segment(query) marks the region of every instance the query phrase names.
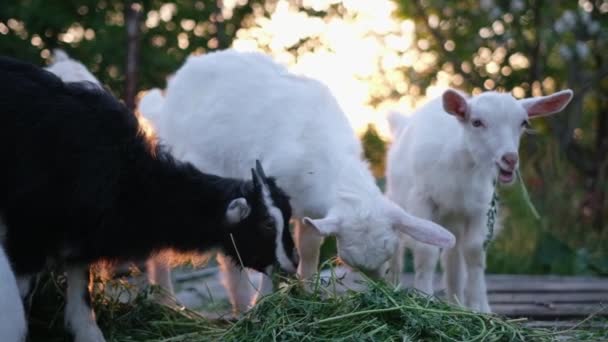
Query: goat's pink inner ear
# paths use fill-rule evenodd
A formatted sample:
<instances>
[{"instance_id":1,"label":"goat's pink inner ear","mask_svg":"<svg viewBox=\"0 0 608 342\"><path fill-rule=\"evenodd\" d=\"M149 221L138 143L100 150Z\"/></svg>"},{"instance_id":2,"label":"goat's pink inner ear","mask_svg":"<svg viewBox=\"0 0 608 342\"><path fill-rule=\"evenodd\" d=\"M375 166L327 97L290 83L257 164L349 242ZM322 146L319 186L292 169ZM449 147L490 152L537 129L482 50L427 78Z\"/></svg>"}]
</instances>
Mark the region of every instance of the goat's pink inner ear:
<instances>
[{"instance_id":1,"label":"goat's pink inner ear","mask_svg":"<svg viewBox=\"0 0 608 342\"><path fill-rule=\"evenodd\" d=\"M444 110L450 114L455 116L461 120L466 120L467 115L468 105L466 99L462 95L455 91L450 89L444 92L442 97Z\"/></svg>"},{"instance_id":2,"label":"goat's pink inner ear","mask_svg":"<svg viewBox=\"0 0 608 342\"><path fill-rule=\"evenodd\" d=\"M548 96L539 97L520 100L523 106L526 110L529 118L535 118L550 115L562 111L566 107L573 97L573 93L571 90L567 89Z\"/></svg>"}]
</instances>

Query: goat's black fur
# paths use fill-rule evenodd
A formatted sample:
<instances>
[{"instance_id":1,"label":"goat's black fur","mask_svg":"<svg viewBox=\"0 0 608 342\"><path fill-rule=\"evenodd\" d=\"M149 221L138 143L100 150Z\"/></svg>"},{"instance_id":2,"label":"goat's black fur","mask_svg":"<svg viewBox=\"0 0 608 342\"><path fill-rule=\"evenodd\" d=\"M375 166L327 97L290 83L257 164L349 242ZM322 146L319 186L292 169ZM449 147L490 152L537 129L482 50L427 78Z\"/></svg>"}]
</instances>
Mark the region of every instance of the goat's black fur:
<instances>
[{"instance_id":1,"label":"goat's black fur","mask_svg":"<svg viewBox=\"0 0 608 342\"><path fill-rule=\"evenodd\" d=\"M215 247L239 261L230 236L232 232L244 266L262 271L275 262L275 227L262 199L261 190L250 181L244 181L203 174L190 164L176 161L161 145L152 146L143 135L136 117L108 93L77 83L66 84L52 74L32 65L0 56L0 152L3 162L0 172L0 216L7 226L4 245L17 275L37 273L49 260L64 264L84 265L100 259L130 260L146 258L150 253L167 247L182 251L205 251ZM288 256L294 258L293 245L287 225L291 213L287 197L275 184L271 178L267 183L276 206L281 210L285 219L284 245ZM230 200L245 197L251 208L249 216L237 224L229 225L224 218Z\"/></svg>"}]
</instances>

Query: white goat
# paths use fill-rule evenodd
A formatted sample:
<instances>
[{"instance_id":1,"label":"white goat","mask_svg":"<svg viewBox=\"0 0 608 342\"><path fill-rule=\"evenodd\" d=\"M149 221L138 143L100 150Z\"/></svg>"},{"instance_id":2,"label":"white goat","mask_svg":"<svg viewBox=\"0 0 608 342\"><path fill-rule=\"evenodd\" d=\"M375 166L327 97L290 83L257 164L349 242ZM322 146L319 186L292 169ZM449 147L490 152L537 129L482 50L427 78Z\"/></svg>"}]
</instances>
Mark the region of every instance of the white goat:
<instances>
[{"instance_id":1,"label":"white goat","mask_svg":"<svg viewBox=\"0 0 608 342\"><path fill-rule=\"evenodd\" d=\"M60 77L65 82L78 82L87 81L95 84L101 87L101 83L95 77L81 62L70 58L66 52L60 49L55 49L53 52L53 63L47 67L45 69Z\"/></svg>"},{"instance_id":2,"label":"white goat","mask_svg":"<svg viewBox=\"0 0 608 342\"><path fill-rule=\"evenodd\" d=\"M164 101L164 97L161 90L157 88L155 88L147 91L145 95L141 99L138 104L138 110L140 114L145 113L144 118L149 122L159 122L161 113L162 106Z\"/></svg>"},{"instance_id":3,"label":"white goat","mask_svg":"<svg viewBox=\"0 0 608 342\"><path fill-rule=\"evenodd\" d=\"M419 240L439 246L450 246L454 244L454 236L434 223L411 216L384 197L376 185L367 164L361 160L362 151L360 143L335 99L327 88L317 81L294 75L268 57L257 53L244 53L229 50L206 55L190 57L169 83L159 122L153 122L161 139L172 146L174 154L204 170L228 177L237 177L249 174L250 161L260 159L268 174L276 178L278 184L290 196L296 227L296 243L300 256L298 273L301 278L308 279L317 271L320 245L324 236L333 235L337 238L339 256L350 265L377 275L383 265L394 253L398 244L398 231L408 234ZM226 275L229 295L236 311L246 310L252 300L243 294L247 285L246 279L230 260L221 259Z\"/></svg>"},{"instance_id":4,"label":"white goat","mask_svg":"<svg viewBox=\"0 0 608 342\"><path fill-rule=\"evenodd\" d=\"M494 194L496 181L505 184L512 183L518 167L518 148L521 135L529 125L529 120L559 112L568 104L572 97L572 90L564 90L549 96L517 100L509 94L488 92L469 98L453 90L447 90L442 97L432 100L408 118L395 113L389 115L389 123L395 139L389 151L387 173L387 196L413 214L439 223L449 228L457 238L456 247L444 250L444 266L448 298L477 311L490 312L484 276L485 264L484 241L488 233L487 225L487 214ZM439 249L427 244L406 240L408 247L413 248L415 269L415 287L427 293L433 294L433 276L439 255ZM402 268L403 244L391 263L391 274L397 278Z\"/></svg>"},{"instance_id":5,"label":"white goat","mask_svg":"<svg viewBox=\"0 0 608 342\"><path fill-rule=\"evenodd\" d=\"M25 340L27 329L26 321L24 313L24 309L15 276L0 241L0 340L8 342L20 342ZM5 228L2 222L0 222L0 233L5 234ZM0 240L3 240L3 236L0 236Z\"/></svg>"}]
</instances>

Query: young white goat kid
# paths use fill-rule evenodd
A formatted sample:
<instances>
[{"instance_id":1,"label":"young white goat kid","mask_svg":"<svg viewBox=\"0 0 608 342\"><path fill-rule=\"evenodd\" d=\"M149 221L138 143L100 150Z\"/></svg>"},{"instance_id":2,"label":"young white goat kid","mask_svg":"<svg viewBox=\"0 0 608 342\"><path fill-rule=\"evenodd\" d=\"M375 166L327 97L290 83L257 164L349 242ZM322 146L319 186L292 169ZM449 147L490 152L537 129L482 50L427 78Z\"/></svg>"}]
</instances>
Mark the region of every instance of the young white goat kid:
<instances>
[{"instance_id":1,"label":"young white goat kid","mask_svg":"<svg viewBox=\"0 0 608 342\"><path fill-rule=\"evenodd\" d=\"M259 159L269 174L276 178L278 184L290 197L296 224L296 244L300 257L298 275L307 280L317 271L320 245L324 236L335 235L338 243L338 254L348 264L375 275L398 248L398 232L408 234L418 240L442 247L454 245L454 236L436 224L410 215L385 198L377 187L367 164L361 160L362 152L360 144L347 119L329 90L318 81L294 75L268 57L257 53L243 53L230 50L189 58L169 83L160 121L153 122L161 139L172 146L174 153L203 170L227 176L247 175L251 161ZM251 303L251 299L243 294L247 287L247 280L235 267L232 261L222 260L230 297L235 310L244 311Z\"/></svg>"},{"instance_id":2,"label":"young white goat kid","mask_svg":"<svg viewBox=\"0 0 608 342\"><path fill-rule=\"evenodd\" d=\"M572 97L572 90L566 90L547 96L517 100L507 93L488 92L469 98L453 90L447 90L442 97L432 100L408 118L395 113L388 117L394 140L388 155L387 180L387 196L413 214L439 223L450 229L456 236L456 247L444 250L443 257L448 299L459 302L476 311L490 312L484 275L485 265L484 241L488 235L487 216L495 189L495 183L511 184L518 169L518 149L521 135L529 125L529 120L556 113L564 109ZM414 251L415 287L429 294L433 293L433 276L440 252L437 247L418 242L405 240ZM397 278L402 268L403 245L391 262L391 274Z\"/></svg>"}]
</instances>

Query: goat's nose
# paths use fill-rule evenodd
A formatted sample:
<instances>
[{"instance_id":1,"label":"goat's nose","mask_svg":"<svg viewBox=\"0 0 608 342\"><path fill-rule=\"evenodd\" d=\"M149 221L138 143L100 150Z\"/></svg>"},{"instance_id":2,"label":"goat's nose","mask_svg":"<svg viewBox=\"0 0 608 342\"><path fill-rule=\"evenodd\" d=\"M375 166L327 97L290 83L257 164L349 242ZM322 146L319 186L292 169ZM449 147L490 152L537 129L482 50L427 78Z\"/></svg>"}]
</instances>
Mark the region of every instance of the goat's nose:
<instances>
[{"instance_id":1,"label":"goat's nose","mask_svg":"<svg viewBox=\"0 0 608 342\"><path fill-rule=\"evenodd\" d=\"M507 153L502 156L502 161L507 165L512 168L515 168L516 164L517 166L518 159L518 155L515 153L510 152L512 153Z\"/></svg>"}]
</instances>

